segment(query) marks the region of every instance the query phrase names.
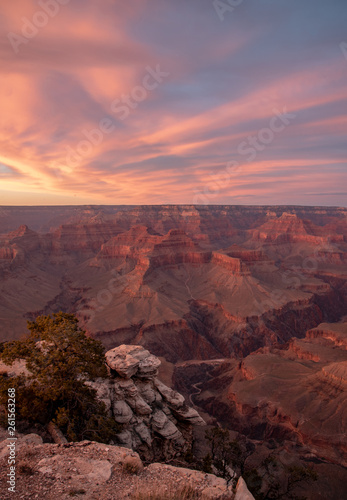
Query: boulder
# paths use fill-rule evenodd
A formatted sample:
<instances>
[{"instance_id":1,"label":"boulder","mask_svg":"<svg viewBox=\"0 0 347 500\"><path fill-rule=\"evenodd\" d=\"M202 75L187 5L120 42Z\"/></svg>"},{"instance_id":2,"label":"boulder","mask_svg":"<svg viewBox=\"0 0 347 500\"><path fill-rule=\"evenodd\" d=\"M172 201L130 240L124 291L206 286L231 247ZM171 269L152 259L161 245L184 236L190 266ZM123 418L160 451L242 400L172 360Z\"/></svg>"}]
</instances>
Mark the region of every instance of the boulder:
<instances>
[{"instance_id":1,"label":"boulder","mask_svg":"<svg viewBox=\"0 0 347 500\"><path fill-rule=\"evenodd\" d=\"M131 398L127 398L127 402L128 404L133 410L136 414L141 415L150 415L152 412L152 408L144 401L142 397L138 395L138 396Z\"/></svg>"},{"instance_id":2,"label":"boulder","mask_svg":"<svg viewBox=\"0 0 347 500\"><path fill-rule=\"evenodd\" d=\"M241 477L240 477L237 484L236 491L235 499L233 500L254 500L253 496L248 489L246 484L243 478Z\"/></svg>"},{"instance_id":3,"label":"boulder","mask_svg":"<svg viewBox=\"0 0 347 500\"><path fill-rule=\"evenodd\" d=\"M106 358L106 362L111 369L116 371L120 376L128 378L132 377L137 372L139 363L140 361L129 353L129 346L122 345L118 347L107 352L105 356Z\"/></svg>"},{"instance_id":4,"label":"boulder","mask_svg":"<svg viewBox=\"0 0 347 500\"><path fill-rule=\"evenodd\" d=\"M143 442L149 446L151 446L152 443L152 439L150 431L148 427L142 422L140 423L134 427L135 432L137 433L141 440Z\"/></svg>"},{"instance_id":5,"label":"boulder","mask_svg":"<svg viewBox=\"0 0 347 500\"><path fill-rule=\"evenodd\" d=\"M167 416L160 410L157 410L153 415L151 420L152 426L155 430L159 430L163 428L168 419L167 420Z\"/></svg>"},{"instance_id":6,"label":"boulder","mask_svg":"<svg viewBox=\"0 0 347 500\"><path fill-rule=\"evenodd\" d=\"M169 420L167 416L161 410L157 410L154 414L151 421L152 429L166 439L175 441L178 444L184 444L184 440L182 435L173 422Z\"/></svg>"},{"instance_id":7,"label":"boulder","mask_svg":"<svg viewBox=\"0 0 347 500\"><path fill-rule=\"evenodd\" d=\"M156 401L156 394L151 382L149 381L139 381L137 384L138 389L142 397L146 403L151 404L155 401Z\"/></svg>"},{"instance_id":8,"label":"boulder","mask_svg":"<svg viewBox=\"0 0 347 500\"><path fill-rule=\"evenodd\" d=\"M115 401L113 404L113 412L115 421L122 424L129 423L133 416L133 413L131 409L128 404L124 401L120 400L121 401Z\"/></svg>"},{"instance_id":9,"label":"boulder","mask_svg":"<svg viewBox=\"0 0 347 500\"><path fill-rule=\"evenodd\" d=\"M51 457L44 458L37 463L38 471L43 474L49 475L59 473L62 480L68 481L71 477L71 470L75 472L73 479L73 483L74 487L81 486L85 486L89 483L106 483L111 478L112 472L112 464L107 460L93 460L78 456L71 458L67 458L62 454Z\"/></svg>"},{"instance_id":10,"label":"boulder","mask_svg":"<svg viewBox=\"0 0 347 500\"><path fill-rule=\"evenodd\" d=\"M125 398L129 398L137 396L138 392L138 390L133 380L131 379L119 379L117 383L118 388L123 394Z\"/></svg>"},{"instance_id":11,"label":"boulder","mask_svg":"<svg viewBox=\"0 0 347 500\"><path fill-rule=\"evenodd\" d=\"M129 430L125 430L118 434L117 435L117 441L118 441L120 445L124 446L126 448L132 449L133 440L132 439L132 435Z\"/></svg>"},{"instance_id":12,"label":"boulder","mask_svg":"<svg viewBox=\"0 0 347 500\"><path fill-rule=\"evenodd\" d=\"M157 389L170 406L174 408L179 408L183 406L185 402L185 397L178 393L178 392L171 389L161 382L159 379L155 378L154 380L154 384Z\"/></svg>"},{"instance_id":13,"label":"boulder","mask_svg":"<svg viewBox=\"0 0 347 500\"><path fill-rule=\"evenodd\" d=\"M158 373L158 369L161 363L161 361L155 356L151 354L150 355L142 360L139 365L139 368L137 373L137 377L141 378L146 379L154 378Z\"/></svg>"},{"instance_id":14,"label":"boulder","mask_svg":"<svg viewBox=\"0 0 347 500\"><path fill-rule=\"evenodd\" d=\"M129 378L135 375L141 378L152 378L157 375L158 369L161 363L159 359L141 346L123 345L110 350L106 354L106 362L109 367L117 372L121 377Z\"/></svg>"},{"instance_id":15,"label":"boulder","mask_svg":"<svg viewBox=\"0 0 347 500\"><path fill-rule=\"evenodd\" d=\"M184 405L183 407L173 410L174 415L178 418L181 419L188 421L191 425L206 425L206 423L196 410L190 407Z\"/></svg>"}]
</instances>

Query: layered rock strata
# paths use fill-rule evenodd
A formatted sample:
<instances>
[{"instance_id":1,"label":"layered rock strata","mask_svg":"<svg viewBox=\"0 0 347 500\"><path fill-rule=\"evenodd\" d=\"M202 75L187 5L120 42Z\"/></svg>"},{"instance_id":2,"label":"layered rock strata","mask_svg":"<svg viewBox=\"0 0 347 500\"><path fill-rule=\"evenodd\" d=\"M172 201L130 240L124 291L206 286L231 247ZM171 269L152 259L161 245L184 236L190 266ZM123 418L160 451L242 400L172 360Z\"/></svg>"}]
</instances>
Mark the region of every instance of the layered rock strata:
<instances>
[{"instance_id":1,"label":"layered rock strata","mask_svg":"<svg viewBox=\"0 0 347 500\"><path fill-rule=\"evenodd\" d=\"M185 394L185 387L193 385L199 389L192 401L217 418L223 424L241 432L253 439L264 441L274 439L280 442L288 440L306 448L315 458L347 467L347 397L347 353L346 348L347 322L331 324L323 323L316 328L308 331L304 339L295 338L280 348L276 347L262 348L240 361L229 359L222 360L215 368L211 367L207 377L207 366L183 364L175 370L176 383ZM195 381L204 380L200 384Z\"/></svg>"},{"instance_id":2,"label":"layered rock strata","mask_svg":"<svg viewBox=\"0 0 347 500\"><path fill-rule=\"evenodd\" d=\"M104 402L109 413L123 429L115 437L115 442L123 446L137 450L143 457L150 459L162 457L168 459L186 450L191 445L191 426L196 425L204 425L205 423L196 410L187 405L183 396L165 385L157 377L160 360L141 346L131 345L122 345L108 351L105 356L110 375L109 379L98 379L87 384L95 389L100 400Z\"/></svg>"},{"instance_id":3,"label":"layered rock strata","mask_svg":"<svg viewBox=\"0 0 347 500\"><path fill-rule=\"evenodd\" d=\"M26 330L26 320L61 310L77 314L84 328L92 335L99 335L106 347L128 343L140 343L157 355L167 355L171 346L164 340L163 322L171 322L170 335L189 340L180 344L181 359L195 359L199 350L219 357L234 354L243 356L263 345L286 341L291 333L300 336L323 321L337 321L346 309L347 241L346 210L314 207L162 206L153 207L110 207L3 208L0 217L0 340L19 338ZM221 343L205 334L203 327L208 321L224 338ZM293 312L288 333L281 337L281 325L287 322L287 309ZM186 322L188 328L178 329L181 322ZM207 315L199 316L208 303ZM162 338L155 343L157 332ZM230 315L237 320L229 322ZM163 348L159 354L158 343ZM145 329L147 334L139 338Z\"/></svg>"}]
</instances>

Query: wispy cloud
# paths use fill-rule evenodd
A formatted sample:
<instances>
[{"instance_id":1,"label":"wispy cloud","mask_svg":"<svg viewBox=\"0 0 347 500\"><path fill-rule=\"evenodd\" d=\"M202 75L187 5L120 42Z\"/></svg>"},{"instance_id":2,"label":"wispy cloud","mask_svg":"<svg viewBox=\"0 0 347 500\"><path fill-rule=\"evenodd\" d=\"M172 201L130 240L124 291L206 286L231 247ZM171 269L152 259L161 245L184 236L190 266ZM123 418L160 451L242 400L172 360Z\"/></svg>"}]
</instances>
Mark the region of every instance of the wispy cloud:
<instances>
[{"instance_id":1,"label":"wispy cloud","mask_svg":"<svg viewBox=\"0 0 347 500\"><path fill-rule=\"evenodd\" d=\"M322 0L282 2L243 2L221 23L210 0L179 2L152 0L131 2L131 6L120 0L72 0L61 5L58 13L15 53L7 36L9 32L22 34L24 17L32 22L40 4L31 0L20 0L2 4L0 52L0 110L0 203L21 204L24 194L27 203L119 203L191 203L195 193L203 190L211 177L220 171L228 162L239 158L238 145L269 125L274 109L286 109L296 115L296 120L250 162L240 162L241 168L213 199L213 203L253 203L346 204L346 194L339 188L347 182L346 118L345 114L347 65L340 46L345 37L346 2L335 1L329 5ZM111 104L127 95L142 83L147 67L158 65L171 75L129 113L126 120L112 110ZM115 128L71 169L66 168L67 152L85 139L85 132L96 128L104 118L110 118Z\"/></svg>"}]
</instances>

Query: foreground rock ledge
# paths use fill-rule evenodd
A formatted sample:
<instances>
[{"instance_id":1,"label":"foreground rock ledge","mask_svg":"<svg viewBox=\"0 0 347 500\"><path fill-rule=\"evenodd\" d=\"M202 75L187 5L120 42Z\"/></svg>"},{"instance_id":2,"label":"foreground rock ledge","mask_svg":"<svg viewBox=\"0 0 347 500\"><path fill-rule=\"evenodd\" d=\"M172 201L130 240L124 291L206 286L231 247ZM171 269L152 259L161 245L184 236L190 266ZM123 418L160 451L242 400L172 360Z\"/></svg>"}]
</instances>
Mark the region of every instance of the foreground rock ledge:
<instances>
[{"instance_id":1,"label":"foreground rock ledge","mask_svg":"<svg viewBox=\"0 0 347 500\"><path fill-rule=\"evenodd\" d=\"M254 500L241 477L238 482L235 493L225 480L212 475L184 468L180 468L158 463L154 463L145 468L138 454L126 448L87 441L60 445L54 444L42 444L41 436L33 435L18 438L18 465L26 464L30 469L25 473L17 473L16 498L44 498L48 500L66 500L74 496L88 500L96 499L105 500L122 500L135 498L138 492L146 493L177 492L181 488L188 486L201 495L201 500L227 499L232 500ZM6 482L7 456L2 455L0 462L0 499L5 500L13 499L13 494L7 491ZM6 448L6 439L0 443L0 449Z\"/></svg>"}]
</instances>

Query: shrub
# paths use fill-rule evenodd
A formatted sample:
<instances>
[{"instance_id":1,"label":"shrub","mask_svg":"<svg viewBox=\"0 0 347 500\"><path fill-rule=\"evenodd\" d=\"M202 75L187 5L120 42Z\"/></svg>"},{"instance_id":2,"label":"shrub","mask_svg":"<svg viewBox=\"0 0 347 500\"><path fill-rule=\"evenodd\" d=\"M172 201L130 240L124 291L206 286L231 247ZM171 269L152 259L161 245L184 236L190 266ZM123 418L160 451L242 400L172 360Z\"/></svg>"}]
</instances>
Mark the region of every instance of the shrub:
<instances>
[{"instance_id":1,"label":"shrub","mask_svg":"<svg viewBox=\"0 0 347 500\"><path fill-rule=\"evenodd\" d=\"M104 442L109 442L118 430L116 422L107 416L105 405L97 399L95 390L87 386L84 382L100 377L107 377L103 344L86 336L85 332L79 328L77 318L73 315L60 312L49 316L40 316L33 322L28 322L29 335L22 340L4 343L0 358L8 365L19 359L25 360L29 375L22 375L8 378L0 377L0 405L6 405L8 387L16 388L16 410L18 419L45 425L53 421L71 442L86 439Z\"/></svg>"},{"instance_id":2,"label":"shrub","mask_svg":"<svg viewBox=\"0 0 347 500\"><path fill-rule=\"evenodd\" d=\"M27 475L32 475L34 474L34 470L33 469L27 461L22 461L18 463L18 471L20 474Z\"/></svg>"},{"instance_id":3,"label":"shrub","mask_svg":"<svg viewBox=\"0 0 347 500\"><path fill-rule=\"evenodd\" d=\"M143 466L142 462L140 458L136 456L127 456L124 461L123 464L123 471L130 474L137 474L142 471L143 467Z\"/></svg>"}]
</instances>

